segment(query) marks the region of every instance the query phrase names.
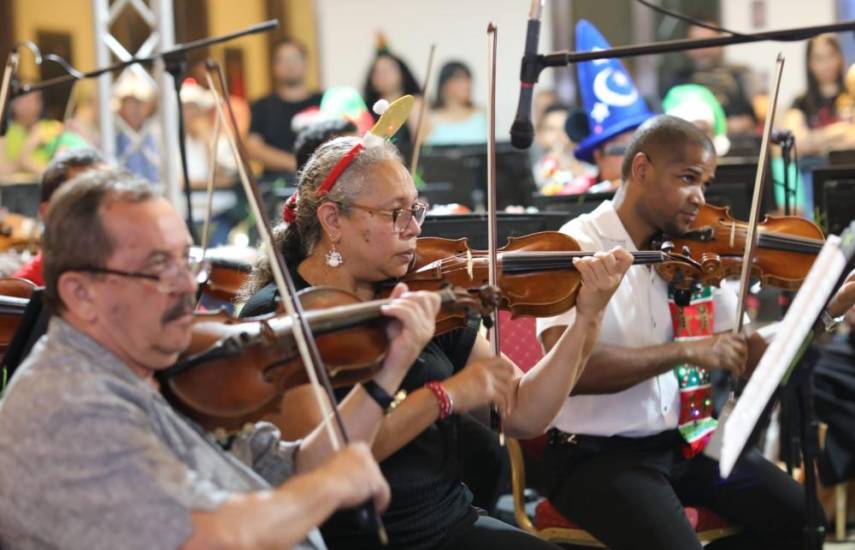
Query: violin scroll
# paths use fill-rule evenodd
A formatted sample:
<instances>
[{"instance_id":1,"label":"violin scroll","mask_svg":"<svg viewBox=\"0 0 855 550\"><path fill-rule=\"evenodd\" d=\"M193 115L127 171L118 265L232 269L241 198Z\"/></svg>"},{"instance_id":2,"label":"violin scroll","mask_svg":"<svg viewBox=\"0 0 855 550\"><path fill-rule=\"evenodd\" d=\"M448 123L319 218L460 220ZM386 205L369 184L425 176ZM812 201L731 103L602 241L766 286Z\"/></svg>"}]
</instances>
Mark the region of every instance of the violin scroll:
<instances>
[{"instance_id":1,"label":"violin scroll","mask_svg":"<svg viewBox=\"0 0 855 550\"><path fill-rule=\"evenodd\" d=\"M688 232L678 236L666 236L662 244L672 250L681 248L682 254L670 254L680 260L675 264L667 262L657 266L657 272L667 281L679 288L685 289L696 283L704 285L718 286L723 279L738 277L741 271L743 254L748 238L748 224L732 217L728 208L706 204L700 209L693 225ZM789 290L797 289L806 276L824 241L824 236L820 228L809 220L793 216L767 216L757 227L757 244L751 267L751 275L766 285Z\"/></svg>"}]
</instances>

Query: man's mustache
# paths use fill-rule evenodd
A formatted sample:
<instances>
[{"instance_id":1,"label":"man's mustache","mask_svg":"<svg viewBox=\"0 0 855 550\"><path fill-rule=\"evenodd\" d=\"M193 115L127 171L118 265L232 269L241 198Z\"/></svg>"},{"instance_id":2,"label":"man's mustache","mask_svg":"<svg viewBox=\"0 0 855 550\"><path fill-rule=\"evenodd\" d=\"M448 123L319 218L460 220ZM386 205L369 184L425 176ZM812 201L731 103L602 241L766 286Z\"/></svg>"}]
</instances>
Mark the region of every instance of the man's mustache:
<instances>
[{"instance_id":1,"label":"man's mustache","mask_svg":"<svg viewBox=\"0 0 855 550\"><path fill-rule=\"evenodd\" d=\"M185 294L179 299L178 303L167 311L162 318L162 323L165 324L183 316L192 314L195 308L195 304L194 297L190 294Z\"/></svg>"}]
</instances>

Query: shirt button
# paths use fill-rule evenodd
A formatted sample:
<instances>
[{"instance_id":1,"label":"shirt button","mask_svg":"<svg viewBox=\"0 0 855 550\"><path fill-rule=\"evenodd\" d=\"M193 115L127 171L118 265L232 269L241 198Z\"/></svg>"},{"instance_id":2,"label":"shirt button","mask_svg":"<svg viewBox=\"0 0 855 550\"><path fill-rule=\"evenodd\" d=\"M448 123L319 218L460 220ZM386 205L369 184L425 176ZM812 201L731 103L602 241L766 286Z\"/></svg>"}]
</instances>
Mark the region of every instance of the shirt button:
<instances>
[{"instance_id":1,"label":"shirt button","mask_svg":"<svg viewBox=\"0 0 855 550\"><path fill-rule=\"evenodd\" d=\"M663 412L667 412L668 411L668 407L666 406L663 407Z\"/></svg>"}]
</instances>

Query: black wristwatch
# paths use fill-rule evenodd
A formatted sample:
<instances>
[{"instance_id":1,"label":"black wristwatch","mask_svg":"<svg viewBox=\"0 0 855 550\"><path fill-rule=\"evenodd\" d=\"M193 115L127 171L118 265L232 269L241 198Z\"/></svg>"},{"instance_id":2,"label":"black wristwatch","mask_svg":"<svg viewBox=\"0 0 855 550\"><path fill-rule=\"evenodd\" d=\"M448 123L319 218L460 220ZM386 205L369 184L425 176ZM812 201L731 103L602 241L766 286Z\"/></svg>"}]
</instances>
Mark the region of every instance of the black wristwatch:
<instances>
[{"instance_id":1,"label":"black wristwatch","mask_svg":"<svg viewBox=\"0 0 855 550\"><path fill-rule=\"evenodd\" d=\"M394 397L389 394L389 393L373 380L370 380L362 383L363 388L368 394L380 407L384 412L391 406L394 401Z\"/></svg>"},{"instance_id":2,"label":"black wristwatch","mask_svg":"<svg viewBox=\"0 0 855 550\"><path fill-rule=\"evenodd\" d=\"M390 414L407 396L407 392L402 389L397 392L394 397L389 395L384 389L373 380L362 383L363 388L368 394L380 407L386 415Z\"/></svg>"}]
</instances>

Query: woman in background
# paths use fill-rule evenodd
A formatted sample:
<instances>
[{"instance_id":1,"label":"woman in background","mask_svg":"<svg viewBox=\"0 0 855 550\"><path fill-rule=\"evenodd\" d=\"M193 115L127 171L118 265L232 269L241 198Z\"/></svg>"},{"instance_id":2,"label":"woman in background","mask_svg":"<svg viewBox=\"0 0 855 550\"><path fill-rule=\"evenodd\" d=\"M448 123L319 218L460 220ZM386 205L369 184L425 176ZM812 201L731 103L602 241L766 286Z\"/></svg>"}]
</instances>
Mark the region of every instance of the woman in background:
<instances>
[{"instance_id":1,"label":"woman in background","mask_svg":"<svg viewBox=\"0 0 855 550\"><path fill-rule=\"evenodd\" d=\"M413 95L416 99L416 104L412 110L413 115L419 112L419 104L421 91L412 72L402 59L394 55L385 46L378 49L377 54L369 69L364 86L363 97L368 108L377 121L380 116L373 113L373 107L376 101L383 99L391 102L405 95ZM416 120L412 115L407 124L401 127L393 141L402 152L408 152L413 142Z\"/></svg>"},{"instance_id":2,"label":"woman in background","mask_svg":"<svg viewBox=\"0 0 855 550\"><path fill-rule=\"evenodd\" d=\"M430 130L426 142L433 145L485 143L487 134L487 120L484 112L474 106L472 99L472 77L470 69L460 61L451 61L442 66L439 74L435 100L432 107L430 122Z\"/></svg>"},{"instance_id":3,"label":"woman in background","mask_svg":"<svg viewBox=\"0 0 855 550\"><path fill-rule=\"evenodd\" d=\"M844 85L845 63L840 43L834 35L824 34L808 40L806 51L806 73L808 85L806 92L795 100L787 115L785 124L794 134L799 151L803 155L823 155L834 149L846 149L855 147L855 128L851 116L852 99Z\"/></svg>"}]
</instances>

